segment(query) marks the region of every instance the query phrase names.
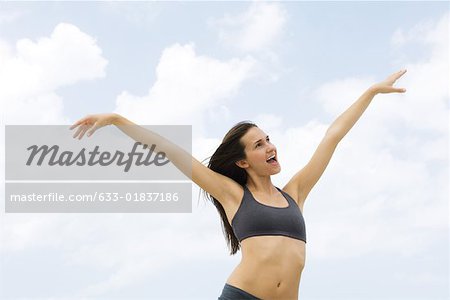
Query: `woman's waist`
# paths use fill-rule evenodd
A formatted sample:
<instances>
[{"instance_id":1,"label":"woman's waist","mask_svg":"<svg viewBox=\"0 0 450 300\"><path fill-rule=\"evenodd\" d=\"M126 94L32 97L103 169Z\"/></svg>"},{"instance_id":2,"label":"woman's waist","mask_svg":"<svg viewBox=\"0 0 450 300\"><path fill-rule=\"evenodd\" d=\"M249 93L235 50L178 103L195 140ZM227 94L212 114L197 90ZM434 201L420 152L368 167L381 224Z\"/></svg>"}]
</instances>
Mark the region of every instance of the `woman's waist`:
<instances>
[{"instance_id":1,"label":"woman's waist","mask_svg":"<svg viewBox=\"0 0 450 300\"><path fill-rule=\"evenodd\" d=\"M275 255L266 255L259 253L258 254L248 255L243 255L241 261L231 274L229 278L239 282L249 284L258 283L262 283L268 286L278 285L282 282L297 285L304 267L304 260L301 256L277 254Z\"/></svg>"},{"instance_id":2,"label":"woman's waist","mask_svg":"<svg viewBox=\"0 0 450 300\"><path fill-rule=\"evenodd\" d=\"M227 280L227 283L234 286L242 289L262 299L295 299L298 292L302 269L291 266L283 266L272 264L257 264L242 261L234 270Z\"/></svg>"}]
</instances>

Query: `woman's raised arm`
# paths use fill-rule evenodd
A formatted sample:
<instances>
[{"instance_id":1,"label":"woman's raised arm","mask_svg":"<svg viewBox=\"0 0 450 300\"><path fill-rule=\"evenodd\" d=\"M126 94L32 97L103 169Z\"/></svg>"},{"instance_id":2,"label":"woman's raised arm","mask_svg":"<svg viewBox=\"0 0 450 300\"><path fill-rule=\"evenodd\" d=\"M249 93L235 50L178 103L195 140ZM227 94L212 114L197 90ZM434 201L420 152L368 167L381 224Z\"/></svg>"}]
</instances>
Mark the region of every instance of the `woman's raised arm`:
<instances>
[{"instance_id":1,"label":"woman's raised arm","mask_svg":"<svg viewBox=\"0 0 450 300\"><path fill-rule=\"evenodd\" d=\"M167 157L175 166L195 183L220 202L232 201L238 199L241 187L233 180L208 168L195 158L188 152L174 143L160 135L150 130L146 129L115 113L101 114L89 115L75 122L69 129L73 129L78 128L73 137L81 139L85 134L89 137L97 130L102 127L109 125L114 125L137 142L149 145L155 144L157 151L161 151L165 153Z\"/></svg>"},{"instance_id":2,"label":"woman's raised arm","mask_svg":"<svg viewBox=\"0 0 450 300\"><path fill-rule=\"evenodd\" d=\"M405 69L392 74L382 81L373 85L367 90L345 111L331 124L322 140L309 161L302 169L298 171L286 185L283 189L295 191L292 193L296 198L299 205L302 209L307 196L323 174L331 159L338 144L360 118L375 96L380 93L402 93L406 92L406 88L399 88L392 86L400 77L406 73Z\"/></svg>"}]
</instances>

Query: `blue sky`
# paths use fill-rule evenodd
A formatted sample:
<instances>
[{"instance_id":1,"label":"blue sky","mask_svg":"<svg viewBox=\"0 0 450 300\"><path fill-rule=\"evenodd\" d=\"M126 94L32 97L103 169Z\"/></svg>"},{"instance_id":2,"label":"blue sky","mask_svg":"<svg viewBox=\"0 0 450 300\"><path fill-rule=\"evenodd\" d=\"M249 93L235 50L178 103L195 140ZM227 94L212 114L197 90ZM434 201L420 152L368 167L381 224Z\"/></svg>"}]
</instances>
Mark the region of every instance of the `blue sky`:
<instances>
[{"instance_id":1,"label":"blue sky","mask_svg":"<svg viewBox=\"0 0 450 300\"><path fill-rule=\"evenodd\" d=\"M359 97L370 85L403 68L409 70L397 84L408 89L406 94L378 95L355 126L340 143L326 171L307 199L305 213L308 238L306 265L300 285L299 299L449 299L449 179L448 175L449 119L449 4L445 2L250 2L0 2L0 98L3 124L69 124L88 113L115 111L140 124L193 124L193 155L201 160L210 155L228 129L242 119L254 120L269 134L278 148L282 172L272 179L280 187L308 161L330 123ZM4 299L132 299L217 299L226 280L239 261L240 253L230 258L221 230L219 215L212 205L197 199L198 189L193 188L193 214L1 214L1 288Z\"/></svg>"}]
</instances>

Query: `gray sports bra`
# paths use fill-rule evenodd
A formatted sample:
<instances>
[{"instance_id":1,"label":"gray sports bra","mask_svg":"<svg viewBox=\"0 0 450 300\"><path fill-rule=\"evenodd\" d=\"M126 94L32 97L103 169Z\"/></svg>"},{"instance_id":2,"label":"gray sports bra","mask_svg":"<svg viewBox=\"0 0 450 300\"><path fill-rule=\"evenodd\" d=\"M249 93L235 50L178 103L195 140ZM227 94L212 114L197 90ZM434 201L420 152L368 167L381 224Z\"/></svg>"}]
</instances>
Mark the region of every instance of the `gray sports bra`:
<instances>
[{"instance_id":1,"label":"gray sports bra","mask_svg":"<svg viewBox=\"0 0 450 300\"><path fill-rule=\"evenodd\" d=\"M232 227L235 234L239 241L252 236L279 235L286 236L297 239L302 240L306 242L306 230L303 216L297 204L287 193L276 187L283 195L289 204L287 207L275 207L266 205L259 202L255 199L245 184L244 186L244 194L240 205L232 221Z\"/></svg>"}]
</instances>

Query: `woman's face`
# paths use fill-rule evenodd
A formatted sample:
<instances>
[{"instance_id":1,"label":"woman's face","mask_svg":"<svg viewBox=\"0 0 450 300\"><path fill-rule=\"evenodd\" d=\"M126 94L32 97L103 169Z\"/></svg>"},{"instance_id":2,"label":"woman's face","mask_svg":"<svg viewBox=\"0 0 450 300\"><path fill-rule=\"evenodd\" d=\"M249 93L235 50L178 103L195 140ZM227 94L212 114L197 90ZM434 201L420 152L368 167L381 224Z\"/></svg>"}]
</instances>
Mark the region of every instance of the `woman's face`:
<instances>
[{"instance_id":1,"label":"woman's face","mask_svg":"<svg viewBox=\"0 0 450 300\"><path fill-rule=\"evenodd\" d=\"M245 168L250 168L258 174L261 175L272 175L280 172L281 168L278 162L277 151L276 147L271 143L267 134L258 127L251 127L241 139L242 144L245 146L244 151L247 157L239 162L239 166Z\"/></svg>"}]
</instances>

